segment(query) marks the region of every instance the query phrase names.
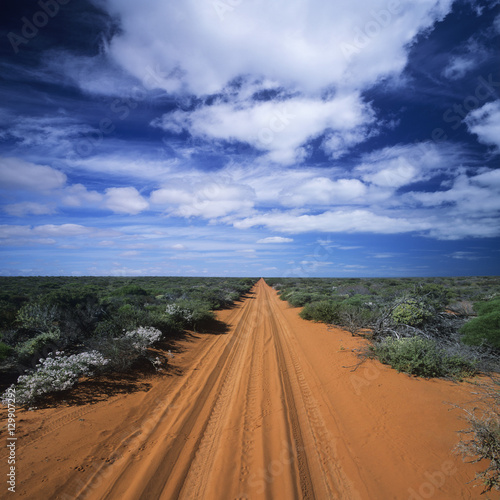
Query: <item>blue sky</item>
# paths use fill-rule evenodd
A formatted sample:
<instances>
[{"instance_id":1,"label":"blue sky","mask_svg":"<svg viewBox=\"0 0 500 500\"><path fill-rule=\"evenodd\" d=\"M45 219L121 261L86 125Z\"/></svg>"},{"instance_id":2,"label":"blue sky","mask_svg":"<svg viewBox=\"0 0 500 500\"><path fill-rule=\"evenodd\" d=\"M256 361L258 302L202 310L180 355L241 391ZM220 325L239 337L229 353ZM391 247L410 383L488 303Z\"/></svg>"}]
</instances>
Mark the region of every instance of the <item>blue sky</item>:
<instances>
[{"instance_id":1,"label":"blue sky","mask_svg":"<svg viewBox=\"0 0 500 500\"><path fill-rule=\"evenodd\" d=\"M0 31L0 275L81 275L360 276L500 275L500 56L500 2L496 0L358 0L332 2L323 0L211 0L207 1L117 0L20 0L2 8Z\"/></svg>"}]
</instances>

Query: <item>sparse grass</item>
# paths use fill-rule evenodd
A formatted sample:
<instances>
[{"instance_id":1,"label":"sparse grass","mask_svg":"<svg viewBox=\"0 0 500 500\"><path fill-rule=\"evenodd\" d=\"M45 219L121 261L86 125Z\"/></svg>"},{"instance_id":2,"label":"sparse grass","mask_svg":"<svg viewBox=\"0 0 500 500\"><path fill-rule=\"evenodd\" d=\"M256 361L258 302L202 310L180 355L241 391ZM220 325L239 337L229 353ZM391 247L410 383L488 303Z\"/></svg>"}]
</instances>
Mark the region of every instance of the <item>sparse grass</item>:
<instances>
[{"instance_id":1,"label":"sparse grass","mask_svg":"<svg viewBox=\"0 0 500 500\"><path fill-rule=\"evenodd\" d=\"M464 435L468 435L470 439L462 439L455 449L456 452L461 454L463 458L471 463L477 463L484 460L489 461L489 465L481 472L477 474L475 480L480 482L484 488L483 493L493 490L500 490L500 378L495 377L492 385L481 384L481 401L483 405L482 409L474 408L470 410L465 410L470 427L466 430L460 432Z\"/></svg>"}]
</instances>

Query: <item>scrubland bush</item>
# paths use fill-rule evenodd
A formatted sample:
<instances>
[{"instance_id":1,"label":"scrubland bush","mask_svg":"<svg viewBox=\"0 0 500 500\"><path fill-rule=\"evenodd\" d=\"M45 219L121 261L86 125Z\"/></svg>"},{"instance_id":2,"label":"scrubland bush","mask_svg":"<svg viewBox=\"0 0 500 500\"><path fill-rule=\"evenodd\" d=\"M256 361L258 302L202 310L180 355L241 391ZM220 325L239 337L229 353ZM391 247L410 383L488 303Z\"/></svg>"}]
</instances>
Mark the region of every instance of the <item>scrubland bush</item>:
<instances>
[{"instance_id":1,"label":"scrubland bush","mask_svg":"<svg viewBox=\"0 0 500 500\"><path fill-rule=\"evenodd\" d=\"M10 353L11 353L12 349L8 344L4 344L6 343L0 341L0 361L2 361L7 358Z\"/></svg>"},{"instance_id":2,"label":"scrubland bush","mask_svg":"<svg viewBox=\"0 0 500 500\"><path fill-rule=\"evenodd\" d=\"M326 300L322 301L307 303L299 314L303 319L312 320L329 324L333 323L338 324L340 319L339 312L339 304L340 303Z\"/></svg>"},{"instance_id":3,"label":"scrubland bush","mask_svg":"<svg viewBox=\"0 0 500 500\"><path fill-rule=\"evenodd\" d=\"M435 377L450 376L459 378L474 374L475 370L474 363L458 355L449 356L446 351L438 346L435 340L418 337L396 339L388 337L374 344L374 349L376 354L381 362L390 365L398 371L424 377Z\"/></svg>"},{"instance_id":4,"label":"scrubland bush","mask_svg":"<svg viewBox=\"0 0 500 500\"><path fill-rule=\"evenodd\" d=\"M105 366L109 362L99 352L95 351L85 352L68 356L63 353L58 351L55 356L49 355L47 358L39 360L40 362L31 373L19 377L16 385L14 385L16 392L16 404L25 405L35 402L41 395L51 392L63 391L72 387L78 382L79 377L85 375L89 376L96 370Z\"/></svg>"},{"instance_id":5,"label":"scrubland bush","mask_svg":"<svg viewBox=\"0 0 500 500\"><path fill-rule=\"evenodd\" d=\"M467 418L470 425L469 429L460 432L471 437L467 439L462 439L456 448L457 452L461 453L464 459L468 459L469 463L477 463L485 460L489 462L487 468L476 475L476 480L483 484L485 493L493 489L500 490L500 379L497 377L492 379L492 384L480 384L480 399L483 404L482 410L475 408L471 410L466 410Z\"/></svg>"},{"instance_id":6,"label":"scrubland bush","mask_svg":"<svg viewBox=\"0 0 500 500\"><path fill-rule=\"evenodd\" d=\"M152 345L160 339L162 335L161 331L152 327L140 327L131 331L125 332L120 337L103 337L94 339L91 346L101 352L108 361L110 369L122 372L127 371L136 361L142 357L147 357L147 348Z\"/></svg>"},{"instance_id":7,"label":"scrubland bush","mask_svg":"<svg viewBox=\"0 0 500 500\"><path fill-rule=\"evenodd\" d=\"M19 360L23 362L33 357L38 353L42 353L46 347L59 341L60 337L60 330L56 327L52 327L52 330L47 332L41 333L28 340L21 343L17 344L14 350Z\"/></svg>"},{"instance_id":8,"label":"scrubland bush","mask_svg":"<svg viewBox=\"0 0 500 500\"><path fill-rule=\"evenodd\" d=\"M409 298L396 305L392 311L392 319L397 324L402 324L412 326L421 326L431 315L430 311L426 307L424 303L414 298Z\"/></svg>"},{"instance_id":9,"label":"scrubland bush","mask_svg":"<svg viewBox=\"0 0 500 500\"><path fill-rule=\"evenodd\" d=\"M187 328L192 328L196 330L215 318L214 314L210 309L209 305L201 302L187 302L179 301L178 303L170 304L166 307L165 313L171 322L173 326L181 330Z\"/></svg>"},{"instance_id":10,"label":"scrubland bush","mask_svg":"<svg viewBox=\"0 0 500 500\"><path fill-rule=\"evenodd\" d=\"M474 308L478 314L477 318L474 318L467 322L460 330L463 342L470 345L476 345L487 344L496 349L500 349L500 299L495 299L490 301L476 304Z\"/></svg>"}]
</instances>

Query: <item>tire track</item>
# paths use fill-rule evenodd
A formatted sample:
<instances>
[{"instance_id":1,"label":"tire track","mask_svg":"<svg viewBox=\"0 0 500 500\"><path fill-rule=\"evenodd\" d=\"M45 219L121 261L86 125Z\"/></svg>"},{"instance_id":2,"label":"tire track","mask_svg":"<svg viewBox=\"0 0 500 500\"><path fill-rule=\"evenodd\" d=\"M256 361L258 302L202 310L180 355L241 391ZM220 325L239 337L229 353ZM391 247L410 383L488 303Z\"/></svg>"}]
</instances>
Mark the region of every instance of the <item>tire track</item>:
<instances>
[{"instance_id":1,"label":"tire track","mask_svg":"<svg viewBox=\"0 0 500 500\"><path fill-rule=\"evenodd\" d=\"M271 316L276 324L276 347L283 361L283 366L287 367L286 371L288 379L292 378L298 388L299 398L305 411L307 419L301 427L303 431L311 436L310 444L305 452L321 471L321 483L315 481L314 485L316 490L311 498L325 498L334 499L359 498L359 494L351 488L336 458L336 449L335 442L326 425L320 411L318 403L311 390L292 344L290 331L285 319L277 307L270 300ZM265 293L269 294L268 288Z\"/></svg>"},{"instance_id":2,"label":"tire track","mask_svg":"<svg viewBox=\"0 0 500 500\"><path fill-rule=\"evenodd\" d=\"M216 401L213 407L208 421L203 432L195 457L184 482L184 487L181 491L180 498L185 498L189 500L196 498L202 498L202 494L206 489L209 477L215 462L215 456L225 416L230 405L231 399L234 395L238 380L241 375L241 362L249 347L250 332L248 328L248 318L251 311L251 304L249 304L235 329L232 353L227 369L222 379L217 392Z\"/></svg>"}]
</instances>

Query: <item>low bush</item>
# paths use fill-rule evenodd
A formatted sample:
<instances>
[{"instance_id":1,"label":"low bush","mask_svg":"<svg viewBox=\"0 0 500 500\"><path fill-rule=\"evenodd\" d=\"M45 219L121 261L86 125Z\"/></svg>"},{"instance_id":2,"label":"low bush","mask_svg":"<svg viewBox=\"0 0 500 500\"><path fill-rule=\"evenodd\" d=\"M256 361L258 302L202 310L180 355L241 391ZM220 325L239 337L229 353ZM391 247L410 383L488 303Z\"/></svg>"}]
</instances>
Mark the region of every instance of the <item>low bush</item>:
<instances>
[{"instance_id":1,"label":"low bush","mask_svg":"<svg viewBox=\"0 0 500 500\"><path fill-rule=\"evenodd\" d=\"M431 314L423 303L414 298L410 298L399 304L392 310L392 318L395 324L402 324L417 327L421 325L429 318Z\"/></svg>"},{"instance_id":2,"label":"low bush","mask_svg":"<svg viewBox=\"0 0 500 500\"><path fill-rule=\"evenodd\" d=\"M197 329L215 318L215 316L209 305L205 303L192 301L188 302L180 301L174 304L170 304L165 308L165 313L174 326L181 330L187 328Z\"/></svg>"},{"instance_id":3,"label":"low bush","mask_svg":"<svg viewBox=\"0 0 500 500\"><path fill-rule=\"evenodd\" d=\"M10 354L12 352L12 348L8 345L3 342L0 341L0 361L2 361L6 359Z\"/></svg>"},{"instance_id":4,"label":"low bush","mask_svg":"<svg viewBox=\"0 0 500 500\"><path fill-rule=\"evenodd\" d=\"M31 358L36 355L41 355L46 347L59 341L60 337L60 332L58 328L52 328L51 331L41 333L28 340L25 341L17 345L14 350L19 360L23 362Z\"/></svg>"},{"instance_id":5,"label":"low bush","mask_svg":"<svg viewBox=\"0 0 500 500\"><path fill-rule=\"evenodd\" d=\"M462 341L469 345L476 345L487 344L496 349L500 349L500 298L487 302L475 304L475 310L479 313L477 317L470 320L461 328L460 332L462 335Z\"/></svg>"},{"instance_id":6,"label":"low bush","mask_svg":"<svg viewBox=\"0 0 500 500\"><path fill-rule=\"evenodd\" d=\"M459 378L472 375L475 371L474 363L458 355L449 356L443 349L438 347L436 341L419 337L412 337L399 339L386 338L376 343L374 347L375 352L382 363L388 364L400 372L404 372L410 374L425 377L438 377L449 376Z\"/></svg>"},{"instance_id":7,"label":"low bush","mask_svg":"<svg viewBox=\"0 0 500 500\"><path fill-rule=\"evenodd\" d=\"M102 353L109 363L109 368L115 370L122 372L127 371L139 358L147 356L147 348L159 340L162 336L162 332L152 327L140 327L134 330L126 332L121 337L106 337L96 338L91 342L91 347Z\"/></svg>"},{"instance_id":8,"label":"low bush","mask_svg":"<svg viewBox=\"0 0 500 500\"><path fill-rule=\"evenodd\" d=\"M57 351L54 356L49 355L47 358L38 360L41 362L35 368L33 372L19 377L17 382L14 386L16 395L16 403L20 405L25 405L33 403L41 396L47 393L61 391L68 389L75 385L80 377L84 375L91 376L95 370L104 367L109 362L99 352L93 351L67 356L62 352Z\"/></svg>"},{"instance_id":9,"label":"low bush","mask_svg":"<svg viewBox=\"0 0 500 500\"><path fill-rule=\"evenodd\" d=\"M340 321L339 308L339 304L340 303L326 300L308 303L307 303L299 314L303 319L312 320L329 324L333 323L337 325Z\"/></svg>"}]
</instances>

